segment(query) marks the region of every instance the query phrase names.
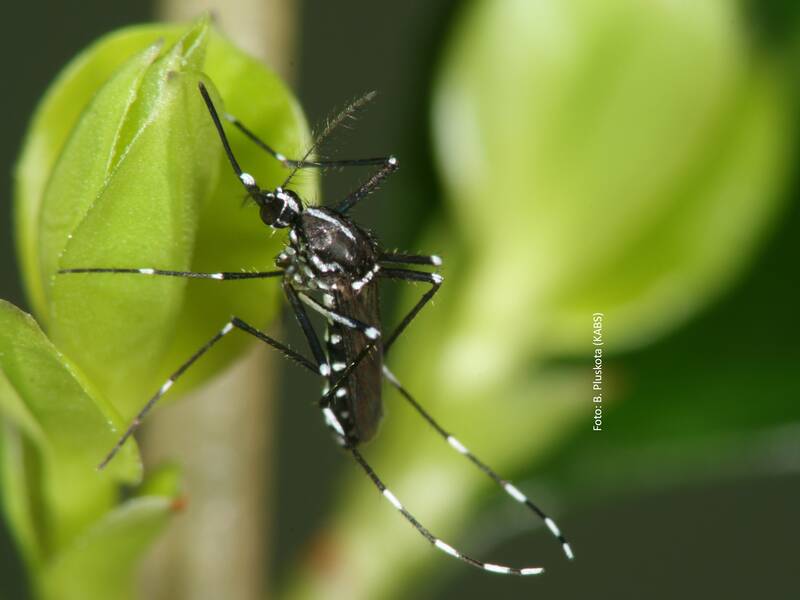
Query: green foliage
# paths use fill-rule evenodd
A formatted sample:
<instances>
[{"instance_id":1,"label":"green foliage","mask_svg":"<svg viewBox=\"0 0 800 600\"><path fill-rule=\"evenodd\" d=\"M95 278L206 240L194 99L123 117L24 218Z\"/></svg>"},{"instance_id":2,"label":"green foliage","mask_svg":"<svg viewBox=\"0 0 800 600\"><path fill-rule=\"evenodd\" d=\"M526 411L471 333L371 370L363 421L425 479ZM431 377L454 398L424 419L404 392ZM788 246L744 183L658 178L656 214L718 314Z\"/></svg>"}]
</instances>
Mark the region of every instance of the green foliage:
<instances>
[{"instance_id":1,"label":"green foliage","mask_svg":"<svg viewBox=\"0 0 800 600\"><path fill-rule=\"evenodd\" d=\"M276 313L278 290L267 282L252 282L245 296L203 282L130 276L54 275L59 267L118 266L203 270L269 269L280 242L265 229L251 207L239 208L243 193L226 160L196 85L203 71L218 92L214 100L289 154L307 146L308 132L301 111L281 81L200 21L189 31L177 26L144 26L127 29L99 41L64 72L37 111L19 163L16 210L24 278L37 316L46 324L53 341L81 367L97 388L128 418L175 365L179 364L233 313L261 325ZM263 186L278 185L285 175L280 165L266 160L258 147L234 134L234 148L242 164L266 165L256 176ZM229 341L195 368L186 380L194 383L209 376L241 352L247 343L241 338ZM299 191L310 196L315 182L299 182ZM201 318L212 326L207 332L194 326ZM52 122L70 122L71 128L51 128ZM97 79L108 79L95 96ZM78 114L75 103L87 107Z\"/></svg>"},{"instance_id":2,"label":"green foliage","mask_svg":"<svg viewBox=\"0 0 800 600\"><path fill-rule=\"evenodd\" d=\"M31 317L4 301L0 301L0 407L6 419L3 453L2 490L5 504L13 517L21 543L29 560L34 563L42 563L86 526L98 512L103 512L113 503L118 482L136 483L141 475L141 465L135 447L128 444L106 472L98 473L95 467L117 440L124 423L113 408L95 396L82 374L50 343Z\"/></svg>"},{"instance_id":3,"label":"green foliage","mask_svg":"<svg viewBox=\"0 0 800 600\"><path fill-rule=\"evenodd\" d=\"M576 0L565 3L510 3L502 9L487 2L475 3L450 47L433 106L439 151L454 213L471 243L484 245L478 268L489 270L515 256L526 257L525 276L513 279L515 292L484 326L491 333L499 327L514 328L508 335L537 341L537 352L574 352L585 345L586 315L601 309L612 324L614 349L648 342L694 313L738 274L779 206L776 186L781 182L788 156L788 104L780 73L761 57L748 55L747 41L735 4L720 1L679 5L618 0L601 6L591 1ZM515 215L495 228L484 225L487 202L503 214ZM508 324L507 313L526 314L526 328ZM507 289L513 273L502 272L495 283ZM504 98L505 111L497 111L497 97Z\"/></svg>"},{"instance_id":4,"label":"green foliage","mask_svg":"<svg viewBox=\"0 0 800 600\"><path fill-rule=\"evenodd\" d=\"M43 579L43 597L52 600L83 600L87 598L109 598L122 599L135 597L131 567L165 526L174 507L168 498L150 496L129 500L107 514L78 538L50 565Z\"/></svg>"},{"instance_id":5,"label":"green foliage","mask_svg":"<svg viewBox=\"0 0 800 600\"><path fill-rule=\"evenodd\" d=\"M4 302L0 306L0 473L4 509L27 562L34 590L43 598L128 598L132 568L146 547L168 521L179 486L175 469L159 469L134 492L136 497L119 505L119 486L140 484L142 467L134 441L130 441L102 473L95 469L133 416L170 373L234 314L262 326L278 312L277 288L267 282L250 282L247 295L174 278L115 275L57 274L58 269L81 267L143 267L202 271L270 269L280 243L260 221L252 205L241 207L242 185L231 172L197 85L204 80L221 112L229 110L289 155L308 147L308 131L302 112L282 81L224 39L203 18L190 26L147 25L125 29L99 40L64 69L36 111L17 167L15 200L18 253L34 312L47 331L47 338L29 315ZM264 187L279 185L286 172L240 135L233 135L234 150L243 164L266 166L254 174ZM246 339L228 341L193 370L188 385L207 379L246 348ZM304 179L296 184L303 196L314 195L315 180Z\"/></svg>"}]
</instances>

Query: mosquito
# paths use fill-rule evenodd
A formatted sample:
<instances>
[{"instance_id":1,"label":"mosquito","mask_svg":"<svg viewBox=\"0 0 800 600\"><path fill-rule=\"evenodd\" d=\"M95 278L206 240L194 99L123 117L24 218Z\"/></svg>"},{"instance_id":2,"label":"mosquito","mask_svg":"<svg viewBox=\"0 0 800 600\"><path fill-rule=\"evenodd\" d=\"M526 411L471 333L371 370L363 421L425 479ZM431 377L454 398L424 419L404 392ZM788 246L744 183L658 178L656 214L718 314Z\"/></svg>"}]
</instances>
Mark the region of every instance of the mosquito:
<instances>
[{"instance_id":1,"label":"mosquito","mask_svg":"<svg viewBox=\"0 0 800 600\"><path fill-rule=\"evenodd\" d=\"M554 521L515 486L499 476L429 414L404 387L383 361L395 341L439 290L444 278L435 270L443 264L440 256L397 253L385 251L375 237L352 221L347 213L399 168L395 156L344 160L308 160L319 140L373 97L369 94L352 103L330 122L302 159L291 159L272 148L232 115L223 115L232 126L289 170L286 180L276 189L261 188L252 175L241 168L231 148L222 120L203 82L198 83L199 92L209 112L230 165L250 198L257 204L262 222L272 229L288 229L288 243L275 259L276 270L260 272L193 272L148 268L71 268L58 271L62 274L124 274L222 280L277 278L306 340L312 357L306 357L235 316L172 373L170 377L146 403L98 467L103 469L136 430L156 403L194 363L235 328L258 339L325 381L319 404L325 423L340 446L351 455L385 499L432 545L452 557L491 573L527 576L540 574L545 570L539 566L515 567L481 561L463 553L434 535L409 512L363 457L359 447L374 438L382 417L381 380L386 379L447 444L491 478L508 495L537 515L559 542L566 557L573 560L572 549ZM308 206L287 186L299 169L377 166L377 170L334 207ZM430 286L387 337L381 332L378 287L380 279L424 283ZM322 342L309 319L308 309L322 316L327 324ZM434 267L434 272L424 271L423 267Z\"/></svg>"}]
</instances>

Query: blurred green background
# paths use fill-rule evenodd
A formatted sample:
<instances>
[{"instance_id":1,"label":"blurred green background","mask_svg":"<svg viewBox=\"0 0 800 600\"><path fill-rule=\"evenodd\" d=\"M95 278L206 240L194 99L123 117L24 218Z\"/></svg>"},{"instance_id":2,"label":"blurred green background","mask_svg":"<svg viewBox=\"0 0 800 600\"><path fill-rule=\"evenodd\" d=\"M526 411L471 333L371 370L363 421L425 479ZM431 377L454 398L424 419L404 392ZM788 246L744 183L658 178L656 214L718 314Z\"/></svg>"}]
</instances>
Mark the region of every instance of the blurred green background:
<instances>
[{"instance_id":1,"label":"blurred green background","mask_svg":"<svg viewBox=\"0 0 800 600\"><path fill-rule=\"evenodd\" d=\"M800 384L793 373L800 357L793 314L800 302L796 273L800 219L800 171L796 170L800 9L791 1L707 3L707 10L675 2L674 22L656 8L629 2L569 2L564 20L552 19L554 2L529 2L540 12L535 29L488 34L488 3L411 1L400 3L310 1L284 4L297 15L288 65L310 123L319 123L338 105L368 89L381 94L352 130L336 137L326 153L342 157L396 153L403 169L357 212L357 219L375 230L386 247L437 252L447 260L445 292L396 349L396 372L439 419L489 463L495 465L555 516L577 552L574 565L562 560L553 541L497 489L484 485L389 394L382 438L368 449L386 480L422 522L456 546L493 562L544 564L549 573L533 581L489 576L439 556L398 518L333 446L306 402L318 394L318 384L287 368L278 397L270 540L270 589L290 597L551 598L797 597L800 581L794 563L800 492ZM145 3L29 3L8 7L5 22L13 25L2 38L5 72L0 296L26 308L13 256L9 214L10 174L32 108L61 66L96 37L117 27L153 19L156 8ZM591 312L622 316L607 320L605 431L591 432ZM778 135L760 145L731 133L746 119L749 94L766 81L777 90ZM0 592L3 598L26 598L25 571L0 520ZM675 264L674 285L647 309L625 311L647 294L617 274L654 273ZM697 60L683 64L649 42L678 22L696 37L674 38L675 47L699 40ZM452 364L451 352L472 352L477 342L488 364L484 390ZM702 182L725 169L732 174L705 221L693 212L715 188ZM324 199L337 198L350 189L357 174L324 176ZM475 158L470 114L492 129L477 136L495 147ZM441 99L466 90L481 98L463 114ZM526 65L522 55L543 66L532 83L508 78ZM589 48L591 60L553 60L562 47ZM410 298L387 287L386 315L394 315ZM531 121L505 121L527 102L537 111ZM627 198L647 197L637 221L625 210ZM725 161L737 145L756 149L755 158ZM331 568L319 547L336 546L344 557ZM663 93L663 84L686 73L686 89ZM604 12L610 5L627 7L628 23ZM624 71L633 51L644 58L634 71ZM466 331L456 351L441 340ZM712 125L702 128L694 117L705 110ZM602 99L605 120L591 121ZM286 337L301 345L287 321ZM503 304L510 295L529 305ZM763 155L766 168L749 170ZM682 110L686 128L674 126ZM705 270L694 267L713 254ZM642 39L629 32L638 24Z\"/></svg>"}]
</instances>

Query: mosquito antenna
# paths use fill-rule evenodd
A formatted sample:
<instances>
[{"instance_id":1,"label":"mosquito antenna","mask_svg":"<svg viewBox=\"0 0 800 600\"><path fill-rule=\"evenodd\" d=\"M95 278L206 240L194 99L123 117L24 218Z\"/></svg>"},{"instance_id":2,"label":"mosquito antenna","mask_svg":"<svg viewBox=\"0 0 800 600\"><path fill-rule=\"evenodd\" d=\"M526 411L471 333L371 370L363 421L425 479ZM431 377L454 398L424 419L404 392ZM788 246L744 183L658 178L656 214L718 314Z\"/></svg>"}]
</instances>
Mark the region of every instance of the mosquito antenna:
<instances>
[{"instance_id":1,"label":"mosquito antenna","mask_svg":"<svg viewBox=\"0 0 800 600\"><path fill-rule=\"evenodd\" d=\"M297 162L283 183L281 187L286 188L303 163L305 163L310 156L334 130L348 120L355 119L356 114L365 106L376 97L377 91L370 91L357 98L348 104L344 109L340 111L332 118L326 119L325 125L303 156L301 160Z\"/></svg>"}]
</instances>

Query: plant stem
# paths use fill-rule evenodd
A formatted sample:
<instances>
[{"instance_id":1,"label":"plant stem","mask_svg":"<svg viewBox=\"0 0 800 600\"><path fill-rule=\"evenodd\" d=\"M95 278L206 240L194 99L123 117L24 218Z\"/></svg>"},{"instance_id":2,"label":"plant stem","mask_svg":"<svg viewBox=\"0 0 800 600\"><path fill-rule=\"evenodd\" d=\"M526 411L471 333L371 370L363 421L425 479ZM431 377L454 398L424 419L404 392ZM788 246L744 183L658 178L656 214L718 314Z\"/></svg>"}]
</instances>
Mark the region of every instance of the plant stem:
<instances>
[{"instance_id":1,"label":"plant stem","mask_svg":"<svg viewBox=\"0 0 800 600\"><path fill-rule=\"evenodd\" d=\"M243 360L199 391L161 411L148 427L144 447L146 463L152 465L165 460L178 462L184 469L184 490L189 504L145 562L140 588L141 596L152 600L213 599L254 600L264 598L268 575L268 522L272 464L268 457L272 456L273 391L275 379L274 355L258 346ZM162 0L157 9L159 18L169 21L186 21L205 11L211 11L219 28L241 48L265 62L285 80L292 81L296 4L295 0L230 0L226 2L195 0Z\"/></svg>"}]
</instances>

